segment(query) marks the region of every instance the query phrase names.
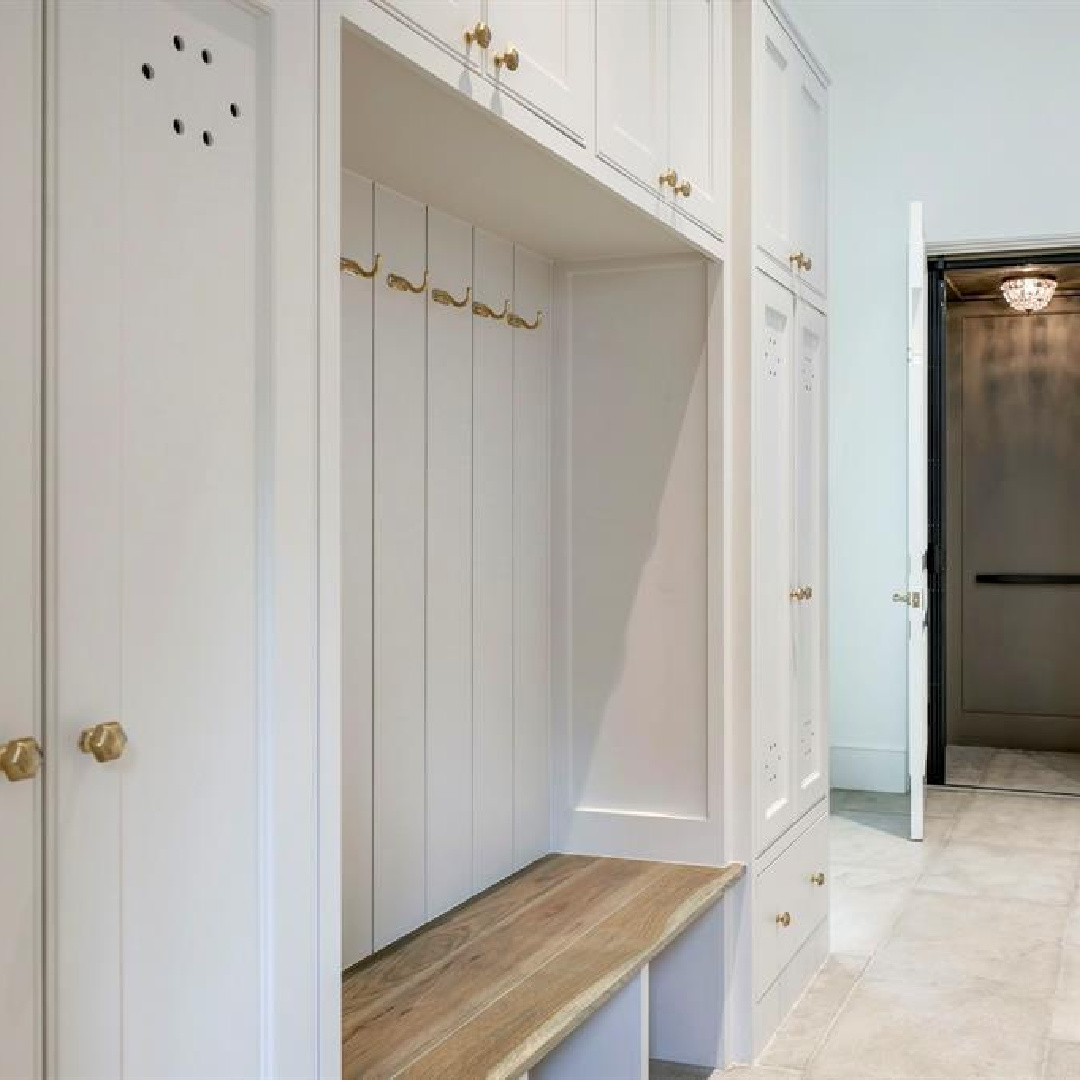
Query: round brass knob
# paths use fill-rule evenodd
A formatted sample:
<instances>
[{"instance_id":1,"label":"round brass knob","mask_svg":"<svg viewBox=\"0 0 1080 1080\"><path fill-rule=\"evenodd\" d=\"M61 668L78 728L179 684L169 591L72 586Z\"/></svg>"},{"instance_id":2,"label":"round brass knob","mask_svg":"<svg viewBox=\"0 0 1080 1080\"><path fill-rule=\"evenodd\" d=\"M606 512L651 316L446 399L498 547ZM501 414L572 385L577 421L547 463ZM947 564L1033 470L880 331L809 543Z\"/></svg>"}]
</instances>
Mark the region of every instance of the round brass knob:
<instances>
[{"instance_id":1,"label":"round brass knob","mask_svg":"<svg viewBox=\"0 0 1080 1080\"><path fill-rule=\"evenodd\" d=\"M485 23L481 21L476 23L472 29L465 31L464 38L467 46L475 44L484 49L488 48L491 42L492 37L490 27Z\"/></svg>"},{"instance_id":2,"label":"round brass knob","mask_svg":"<svg viewBox=\"0 0 1080 1080\"><path fill-rule=\"evenodd\" d=\"M776 923L782 927L786 928L791 925L792 919L790 912L785 911L776 916Z\"/></svg>"},{"instance_id":3,"label":"round brass knob","mask_svg":"<svg viewBox=\"0 0 1080 1080\"><path fill-rule=\"evenodd\" d=\"M80 751L91 755L101 764L119 759L124 753L128 740L125 731L118 721L108 721L85 729L80 735L78 744Z\"/></svg>"},{"instance_id":4,"label":"round brass knob","mask_svg":"<svg viewBox=\"0 0 1080 1080\"><path fill-rule=\"evenodd\" d=\"M808 256L804 256L801 260L800 264L802 269L808 271L812 270L812 259Z\"/></svg>"},{"instance_id":5,"label":"round brass knob","mask_svg":"<svg viewBox=\"0 0 1080 1080\"><path fill-rule=\"evenodd\" d=\"M678 177L675 170L670 168L659 176L659 183L661 187L667 185L675 189L678 182Z\"/></svg>"},{"instance_id":6,"label":"round brass knob","mask_svg":"<svg viewBox=\"0 0 1080 1080\"><path fill-rule=\"evenodd\" d=\"M518 51L515 46L509 45L504 52L495 55L494 61L497 68L501 68L505 66L508 71L514 72L518 70L520 59Z\"/></svg>"},{"instance_id":7,"label":"round brass knob","mask_svg":"<svg viewBox=\"0 0 1080 1080\"><path fill-rule=\"evenodd\" d=\"M682 183L674 187L675 194L685 197L689 197L692 191L692 186L690 182L684 179Z\"/></svg>"},{"instance_id":8,"label":"round brass knob","mask_svg":"<svg viewBox=\"0 0 1080 1080\"><path fill-rule=\"evenodd\" d=\"M0 746L0 769L9 781L16 782L36 777L43 763L43 752L35 738L25 737L10 741Z\"/></svg>"},{"instance_id":9,"label":"round brass knob","mask_svg":"<svg viewBox=\"0 0 1080 1080\"><path fill-rule=\"evenodd\" d=\"M826 875L822 872L818 872L811 875L810 880L811 884L815 886L824 886L826 882Z\"/></svg>"},{"instance_id":10,"label":"round brass knob","mask_svg":"<svg viewBox=\"0 0 1080 1080\"><path fill-rule=\"evenodd\" d=\"M803 267L804 256L802 252L796 252L789 255L789 263L793 264L796 267Z\"/></svg>"},{"instance_id":11,"label":"round brass knob","mask_svg":"<svg viewBox=\"0 0 1080 1080\"><path fill-rule=\"evenodd\" d=\"M803 597L803 589L800 587L796 588L789 589L789 599L794 602L802 601Z\"/></svg>"}]
</instances>

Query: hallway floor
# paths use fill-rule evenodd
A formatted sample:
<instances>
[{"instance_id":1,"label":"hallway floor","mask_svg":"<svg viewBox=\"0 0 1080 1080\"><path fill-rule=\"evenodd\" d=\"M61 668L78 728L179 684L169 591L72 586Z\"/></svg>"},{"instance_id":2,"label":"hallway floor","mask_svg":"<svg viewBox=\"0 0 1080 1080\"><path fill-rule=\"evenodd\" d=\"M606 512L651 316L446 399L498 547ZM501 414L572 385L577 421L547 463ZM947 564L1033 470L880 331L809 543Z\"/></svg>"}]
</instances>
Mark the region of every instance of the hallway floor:
<instances>
[{"instance_id":1,"label":"hallway floor","mask_svg":"<svg viewBox=\"0 0 1080 1080\"><path fill-rule=\"evenodd\" d=\"M1080 1077L1080 799L931 788L924 843L908 842L906 797L834 792L832 831L832 957L755 1066L716 1075L750 1080L1062 1080Z\"/></svg>"},{"instance_id":2,"label":"hallway floor","mask_svg":"<svg viewBox=\"0 0 1080 1080\"><path fill-rule=\"evenodd\" d=\"M983 747L948 746L946 756L946 780L949 785L1080 795L1080 753L1045 751L1006 750Z\"/></svg>"}]
</instances>

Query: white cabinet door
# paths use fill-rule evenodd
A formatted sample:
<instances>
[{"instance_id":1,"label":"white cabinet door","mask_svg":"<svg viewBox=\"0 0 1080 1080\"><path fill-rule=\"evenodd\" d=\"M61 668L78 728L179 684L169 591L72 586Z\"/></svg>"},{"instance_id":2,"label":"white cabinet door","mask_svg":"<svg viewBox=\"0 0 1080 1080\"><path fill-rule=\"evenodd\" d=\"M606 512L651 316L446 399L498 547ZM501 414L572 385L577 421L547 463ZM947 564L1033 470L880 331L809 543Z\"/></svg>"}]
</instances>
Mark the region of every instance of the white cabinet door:
<instances>
[{"instance_id":1,"label":"white cabinet door","mask_svg":"<svg viewBox=\"0 0 1080 1080\"><path fill-rule=\"evenodd\" d=\"M791 580L792 494L792 385L795 348L794 299L791 292L760 271L754 274L752 373L752 547L751 599L753 615L752 640L752 712L757 746L755 787L757 847L761 851L791 823L794 814L792 723L792 592L797 583Z\"/></svg>"},{"instance_id":2,"label":"white cabinet door","mask_svg":"<svg viewBox=\"0 0 1080 1080\"><path fill-rule=\"evenodd\" d=\"M781 273L791 274L792 257L796 253L794 193L796 189L796 160L793 138L795 91L803 69L803 61L794 44L766 4L754 5L758 18L755 25L753 148L754 225L757 245Z\"/></svg>"},{"instance_id":3,"label":"white cabinet door","mask_svg":"<svg viewBox=\"0 0 1080 1080\"><path fill-rule=\"evenodd\" d=\"M487 52L488 72L498 83L583 141L589 131L595 80L595 51L593 41L593 5L586 0L487 0L487 20L493 38ZM510 49L517 50L517 70L496 63L496 58L507 54Z\"/></svg>"},{"instance_id":4,"label":"white cabinet door","mask_svg":"<svg viewBox=\"0 0 1080 1080\"><path fill-rule=\"evenodd\" d=\"M40 728L39 513L41 318L39 285L41 278L40 200L41 180L41 4L32 0L0 4L0 127L5 133L5 165L0 171L0 234L5 238L0 283L0 323L4 328L4 346L0 354L0 574L0 745L25 738L44 742ZM3 867L0 879L0 1021L0 1079L33 1080L42 1074L42 1047L42 865L41 852L42 774L11 781L0 771L0 820L3 824Z\"/></svg>"},{"instance_id":5,"label":"white cabinet door","mask_svg":"<svg viewBox=\"0 0 1080 1080\"><path fill-rule=\"evenodd\" d=\"M311 6L282 1L269 4L112 3L55 5L50 33L54 213L48 408L49 566L55 566L46 613L50 693L48 826L56 848L51 862L50 1074L60 1078L189 1078L317 1075L318 938L316 782L318 674L316 264L311 239L315 217L316 13ZM83 731L111 721L121 724L129 740L122 748L116 729L101 729L80 746Z\"/></svg>"},{"instance_id":6,"label":"white cabinet door","mask_svg":"<svg viewBox=\"0 0 1080 1080\"><path fill-rule=\"evenodd\" d=\"M597 0L597 144L599 155L660 194L659 176L671 166L668 154L668 75L669 49L668 0Z\"/></svg>"},{"instance_id":7,"label":"white cabinet door","mask_svg":"<svg viewBox=\"0 0 1080 1080\"><path fill-rule=\"evenodd\" d=\"M827 793L827 739L824 710L824 689L825 533L825 407L826 319L807 303L798 304L794 388L794 503L793 582L810 593L793 605L795 674L793 713L795 732L793 760L798 815L811 807Z\"/></svg>"},{"instance_id":8,"label":"white cabinet door","mask_svg":"<svg viewBox=\"0 0 1080 1080\"><path fill-rule=\"evenodd\" d=\"M670 160L681 181L691 184L690 195L674 195L675 206L721 236L726 232L727 165L727 75L725 42L728 5L720 0L680 0L670 5Z\"/></svg>"},{"instance_id":9,"label":"white cabinet door","mask_svg":"<svg viewBox=\"0 0 1080 1080\"><path fill-rule=\"evenodd\" d=\"M395 9L406 18L453 50L465 54L479 66L484 51L475 43L468 44L464 34L482 20L482 0L390 0L389 6Z\"/></svg>"},{"instance_id":10,"label":"white cabinet door","mask_svg":"<svg viewBox=\"0 0 1080 1080\"><path fill-rule=\"evenodd\" d=\"M798 78L795 84L795 103L793 109L795 147L796 209L795 243L805 260L799 273L804 286L823 299L826 294L827 272L827 138L828 116L827 91L803 59L799 58Z\"/></svg>"}]
</instances>

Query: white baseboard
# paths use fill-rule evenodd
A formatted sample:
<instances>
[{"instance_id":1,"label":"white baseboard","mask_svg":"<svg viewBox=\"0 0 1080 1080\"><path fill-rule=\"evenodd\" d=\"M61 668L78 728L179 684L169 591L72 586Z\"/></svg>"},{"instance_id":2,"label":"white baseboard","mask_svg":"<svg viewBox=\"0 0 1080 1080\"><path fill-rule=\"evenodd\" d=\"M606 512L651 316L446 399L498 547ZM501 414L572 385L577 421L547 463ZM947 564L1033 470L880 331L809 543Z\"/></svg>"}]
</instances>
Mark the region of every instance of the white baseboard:
<instances>
[{"instance_id":1,"label":"white baseboard","mask_svg":"<svg viewBox=\"0 0 1080 1080\"><path fill-rule=\"evenodd\" d=\"M864 791L876 791L894 793L905 793L908 787L907 766L907 753L905 749L893 749L847 746L832 746L830 750L831 786L835 788Z\"/></svg>"}]
</instances>

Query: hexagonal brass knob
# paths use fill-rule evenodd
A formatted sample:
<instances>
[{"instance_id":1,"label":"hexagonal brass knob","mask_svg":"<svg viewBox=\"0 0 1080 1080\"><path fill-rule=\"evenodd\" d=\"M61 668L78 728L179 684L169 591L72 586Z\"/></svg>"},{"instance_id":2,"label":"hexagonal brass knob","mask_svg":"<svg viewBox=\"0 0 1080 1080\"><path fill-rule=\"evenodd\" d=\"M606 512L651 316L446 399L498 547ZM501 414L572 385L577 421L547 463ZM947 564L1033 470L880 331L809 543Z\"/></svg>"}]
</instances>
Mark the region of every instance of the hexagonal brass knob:
<instances>
[{"instance_id":1,"label":"hexagonal brass knob","mask_svg":"<svg viewBox=\"0 0 1080 1080\"><path fill-rule=\"evenodd\" d=\"M125 732L120 723L115 720L95 725L84 730L80 735L78 744L81 751L91 755L101 764L119 759L124 753L128 740Z\"/></svg>"},{"instance_id":2,"label":"hexagonal brass knob","mask_svg":"<svg viewBox=\"0 0 1080 1080\"><path fill-rule=\"evenodd\" d=\"M36 777L43 763L43 752L35 738L26 737L10 741L0 746L0 769L9 781L16 782Z\"/></svg>"}]
</instances>

